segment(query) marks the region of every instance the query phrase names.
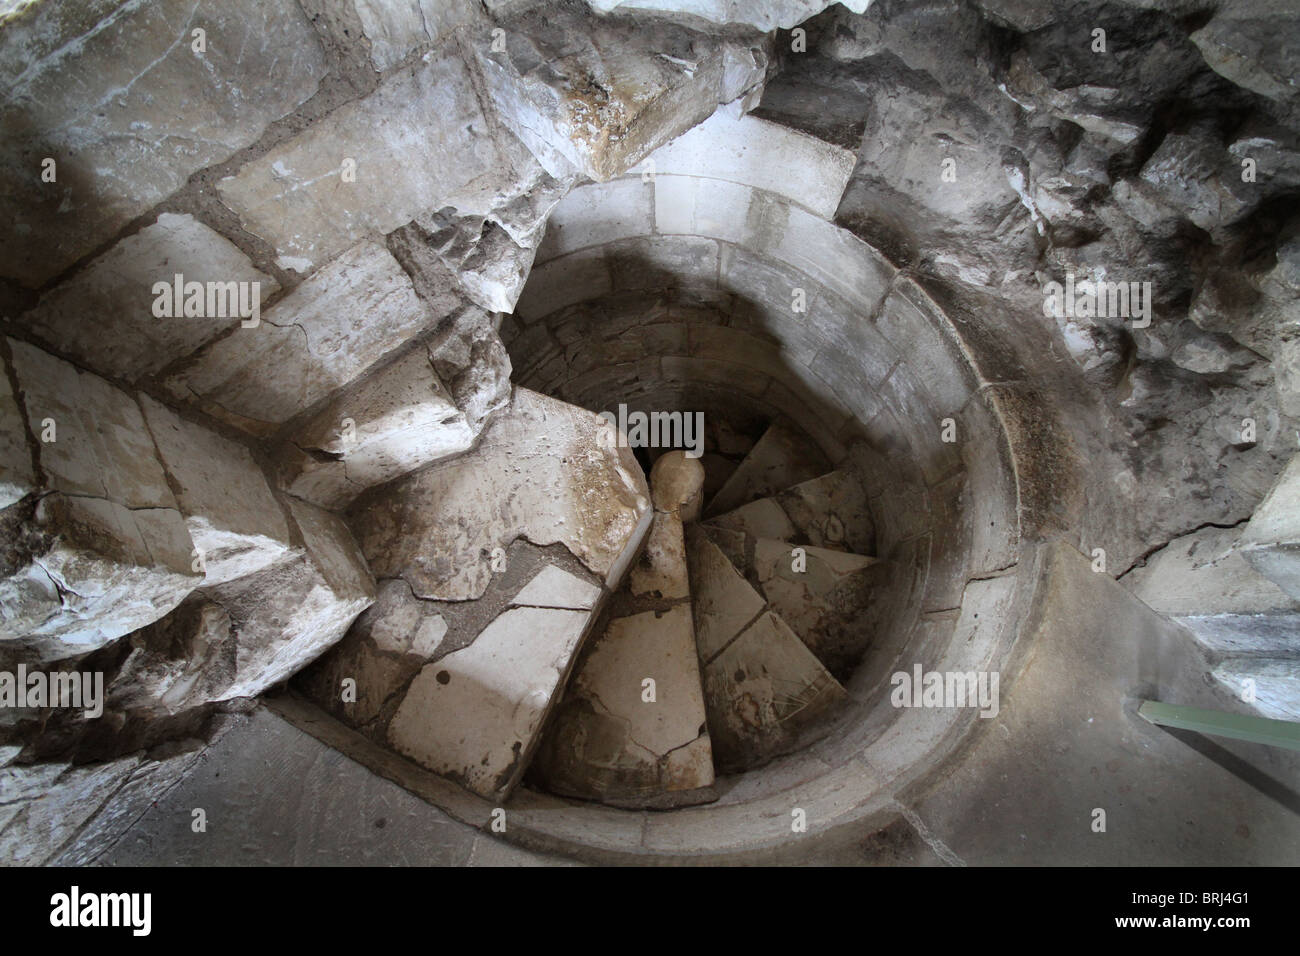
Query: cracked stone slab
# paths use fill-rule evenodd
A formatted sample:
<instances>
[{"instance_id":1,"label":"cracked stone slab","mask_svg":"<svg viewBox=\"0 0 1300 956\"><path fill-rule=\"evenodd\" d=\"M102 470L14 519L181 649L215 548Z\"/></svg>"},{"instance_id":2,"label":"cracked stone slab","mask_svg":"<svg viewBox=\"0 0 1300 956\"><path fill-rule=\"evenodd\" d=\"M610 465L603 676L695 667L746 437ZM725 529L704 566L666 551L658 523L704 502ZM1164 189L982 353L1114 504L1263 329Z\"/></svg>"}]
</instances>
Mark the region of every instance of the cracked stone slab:
<instances>
[{"instance_id":1,"label":"cracked stone slab","mask_svg":"<svg viewBox=\"0 0 1300 956\"><path fill-rule=\"evenodd\" d=\"M535 772L550 791L622 806L662 808L711 801L714 773L691 610L681 522L674 512L658 512L646 548L658 579L671 580L673 585L659 589L681 595L674 607L615 615L583 654L534 763Z\"/></svg>"},{"instance_id":2,"label":"cracked stone slab","mask_svg":"<svg viewBox=\"0 0 1300 956\"><path fill-rule=\"evenodd\" d=\"M384 488L378 497L357 504L350 519L376 576L404 578L418 597L441 600L472 600L482 596L492 576L492 553L521 537L537 545L562 544L612 588L620 582L652 519L648 489L629 448L603 448L604 421L592 413L524 389L516 389L513 403L486 428L475 450L427 468Z\"/></svg>"},{"instance_id":3,"label":"cracked stone slab","mask_svg":"<svg viewBox=\"0 0 1300 956\"><path fill-rule=\"evenodd\" d=\"M183 186L194 171L221 162L258 139L269 125L311 97L327 71L325 56L303 11L291 0L158 0L154 2L95 0L72 9L57 3L31 4L7 20L0 35L0 125L8 132L0 149L0 217L11 226L0 239L0 274L37 287L113 236L119 229ZM56 159L57 181L42 182L42 160ZM205 30L205 50L194 51L192 29Z\"/></svg>"},{"instance_id":4,"label":"cracked stone slab","mask_svg":"<svg viewBox=\"0 0 1300 956\"><path fill-rule=\"evenodd\" d=\"M194 545L203 558L204 586L213 586L251 574L285 556L292 546L288 522L249 449L185 418L143 394L139 401L164 466L178 495L177 502Z\"/></svg>"},{"instance_id":5,"label":"cracked stone slab","mask_svg":"<svg viewBox=\"0 0 1300 956\"><path fill-rule=\"evenodd\" d=\"M639 21L637 43L630 46L625 26L565 9L526 10L503 21L505 51L490 44L473 47L479 68L503 122L556 177L573 166L599 182L622 174L651 151L710 116L720 103L732 101L764 81L768 59L759 36L715 37L668 22Z\"/></svg>"},{"instance_id":6,"label":"cracked stone slab","mask_svg":"<svg viewBox=\"0 0 1300 956\"><path fill-rule=\"evenodd\" d=\"M769 428L706 508L706 518L722 514L759 498L770 496L791 486L820 476L831 470L830 464L816 447L789 423L778 421Z\"/></svg>"},{"instance_id":7,"label":"cracked stone slab","mask_svg":"<svg viewBox=\"0 0 1300 956\"><path fill-rule=\"evenodd\" d=\"M199 583L201 575L192 566L192 542L167 481L141 410L135 399L96 376L86 373L27 344L8 341L29 422L53 422L53 441L41 444L41 464L46 476L46 493L29 507L17 505L5 517L11 531L7 536L6 577L0 584L0 632L8 648L29 651L45 662L87 652L166 615Z\"/></svg>"},{"instance_id":8,"label":"cracked stone slab","mask_svg":"<svg viewBox=\"0 0 1300 956\"><path fill-rule=\"evenodd\" d=\"M341 519L312 505L291 499L288 506L304 544L284 559L256 573L213 587L203 588L164 619L132 636L132 651L108 689L109 703L124 709L145 708L173 713L210 701L254 696L297 672L342 638L352 623L375 599L375 586L359 550Z\"/></svg>"},{"instance_id":9,"label":"cracked stone slab","mask_svg":"<svg viewBox=\"0 0 1300 956\"><path fill-rule=\"evenodd\" d=\"M237 329L203 349L189 366L171 375L163 384L177 399L193 401L209 413L262 436L357 377L384 356L433 324L434 318L393 256L376 242L364 242L353 247L262 314L259 326Z\"/></svg>"},{"instance_id":10,"label":"cracked stone slab","mask_svg":"<svg viewBox=\"0 0 1300 956\"><path fill-rule=\"evenodd\" d=\"M292 494L332 510L345 506L364 490L470 448L478 432L472 428L433 368L427 349L422 346L344 390L292 434L280 456L281 485Z\"/></svg>"},{"instance_id":11,"label":"cracked stone slab","mask_svg":"<svg viewBox=\"0 0 1300 956\"><path fill-rule=\"evenodd\" d=\"M132 382L154 375L174 361L192 354L222 333L241 324L239 286L231 296L227 283L246 283L245 301L251 303L254 289L262 303L279 290L277 281L256 269L246 255L226 239L188 214L163 213L151 224L118 243L43 296L36 307L19 317L17 322L95 371ZM171 289L179 273L185 283L204 283L204 316L156 317L154 285L162 281ZM207 284L220 283L219 298L215 293L209 313ZM112 317L112 334L106 335L97 317Z\"/></svg>"},{"instance_id":12,"label":"cracked stone slab","mask_svg":"<svg viewBox=\"0 0 1300 956\"><path fill-rule=\"evenodd\" d=\"M567 676L591 620L591 612L518 606L502 613L468 646L424 667L411 684L389 727L388 738L393 748L431 770L451 777L473 792L492 799L505 799L526 770L551 703Z\"/></svg>"}]
</instances>

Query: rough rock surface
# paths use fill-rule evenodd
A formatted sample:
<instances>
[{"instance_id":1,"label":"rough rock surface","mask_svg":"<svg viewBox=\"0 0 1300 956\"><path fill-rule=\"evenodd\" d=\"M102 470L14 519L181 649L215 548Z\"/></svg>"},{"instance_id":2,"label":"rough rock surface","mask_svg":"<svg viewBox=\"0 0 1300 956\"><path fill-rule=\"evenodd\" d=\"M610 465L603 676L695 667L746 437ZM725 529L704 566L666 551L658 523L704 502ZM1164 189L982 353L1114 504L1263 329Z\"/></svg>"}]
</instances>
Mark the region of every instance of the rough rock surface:
<instances>
[{"instance_id":1,"label":"rough rock surface","mask_svg":"<svg viewBox=\"0 0 1300 956\"><path fill-rule=\"evenodd\" d=\"M40 444L39 462L44 481L39 498L20 501L3 514L7 526L4 581L0 588L4 646L49 661L89 652L168 613L200 582L201 574L193 565L191 539L138 404L132 396L25 343L9 340L14 374L23 393L25 417L31 432L52 439Z\"/></svg>"}]
</instances>

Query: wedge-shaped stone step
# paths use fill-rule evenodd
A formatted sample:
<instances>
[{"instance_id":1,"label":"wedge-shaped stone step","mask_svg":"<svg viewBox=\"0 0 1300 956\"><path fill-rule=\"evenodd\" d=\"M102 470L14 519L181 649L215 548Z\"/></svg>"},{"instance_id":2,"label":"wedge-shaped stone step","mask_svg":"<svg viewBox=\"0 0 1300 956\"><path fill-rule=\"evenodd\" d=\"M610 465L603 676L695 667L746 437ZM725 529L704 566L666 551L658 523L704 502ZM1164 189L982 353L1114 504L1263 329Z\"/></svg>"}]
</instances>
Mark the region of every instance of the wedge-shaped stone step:
<instances>
[{"instance_id":1,"label":"wedge-shaped stone step","mask_svg":"<svg viewBox=\"0 0 1300 956\"><path fill-rule=\"evenodd\" d=\"M698 525L687 532L698 647L703 668L706 706L716 766L724 772L739 772L799 747L815 725L846 697L843 688L796 635L745 580L726 556Z\"/></svg>"},{"instance_id":2,"label":"wedge-shaped stone step","mask_svg":"<svg viewBox=\"0 0 1300 956\"><path fill-rule=\"evenodd\" d=\"M608 624L583 655L533 766L538 781L552 792L628 807L665 808L715 800L713 762L692 620L681 513L698 510L704 475L701 463L674 451L658 459L651 474L652 494L657 510L645 550L632 570L627 587L616 598Z\"/></svg>"},{"instance_id":3,"label":"wedge-shaped stone step","mask_svg":"<svg viewBox=\"0 0 1300 956\"><path fill-rule=\"evenodd\" d=\"M1248 690L1253 698L1250 702L1263 716L1281 720L1300 721L1300 658L1275 659L1256 657L1237 657L1223 660L1214 668L1213 675L1232 695L1241 696Z\"/></svg>"},{"instance_id":4,"label":"wedge-shaped stone step","mask_svg":"<svg viewBox=\"0 0 1300 956\"><path fill-rule=\"evenodd\" d=\"M793 426L782 420L773 423L708 505L704 516L709 517L720 515L760 498L771 496L792 486L815 478L831 470L831 465L813 443Z\"/></svg>"},{"instance_id":5,"label":"wedge-shaped stone step","mask_svg":"<svg viewBox=\"0 0 1300 956\"><path fill-rule=\"evenodd\" d=\"M863 572L877 562L875 558L808 546L794 546L782 541L759 539L754 546L753 568L755 581L766 600L830 672L846 679L860 661L871 635L866 622L873 577Z\"/></svg>"},{"instance_id":6,"label":"wedge-shaped stone step","mask_svg":"<svg viewBox=\"0 0 1300 956\"><path fill-rule=\"evenodd\" d=\"M762 498L709 520L710 525L744 532L755 538L765 538L864 555L875 554L875 534L866 495L858 481L845 471L836 470L814 479L797 484L770 497Z\"/></svg>"}]
</instances>

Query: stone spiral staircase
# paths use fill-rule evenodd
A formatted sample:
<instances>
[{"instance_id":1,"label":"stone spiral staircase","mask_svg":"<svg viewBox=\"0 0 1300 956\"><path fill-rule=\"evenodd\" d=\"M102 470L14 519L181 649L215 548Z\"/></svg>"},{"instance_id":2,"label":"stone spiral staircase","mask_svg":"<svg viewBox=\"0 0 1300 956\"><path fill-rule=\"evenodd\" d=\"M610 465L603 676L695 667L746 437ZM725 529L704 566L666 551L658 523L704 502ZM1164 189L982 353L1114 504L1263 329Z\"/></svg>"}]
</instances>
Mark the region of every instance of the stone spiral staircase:
<instances>
[{"instance_id":1,"label":"stone spiral staircase","mask_svg":"<svg viewBox=\"0 0 1300 956\"><path fill-rule=\"evenodd\" d=\"M680 450L663 453L653 462L648 496L635 459L588 411L518 388L510 406L473 453L426 469L359 501L349 515L378 582L378 597L339 644L295 681L304 695L371 740L481 796L505 802L526 778L533 789L625 808L664 809L714 801L715 772L742 773L813 740L846 694L840 682L862 657L868 632L856 619L869 602L873 531L864 492L847 472L829 469L817 447L790 422L773 423L706 503L704 466Z\"/></svg>"},{"instance_id":2,"label":"stone spiral staircase","mask_svg":"<svg viewBox=\"0 0 1300 956\"><path fill-rule=\"evenodd\" d=\"M534 765L536 782L553 792L617 805L662 808L712 800L715 770L741 773L805 743L846 695L835 675L850 672L865 648L865 631L854 627L855 612L866 607L872 528L864 493L851 476L841 470L810 477L823 466L820 453L788 423L773 424L703 509L704 467L678 450L658 457L650 475L655 515L645 549L617 596L602 632L583 654Z\"/></svg>"}]
</instances>

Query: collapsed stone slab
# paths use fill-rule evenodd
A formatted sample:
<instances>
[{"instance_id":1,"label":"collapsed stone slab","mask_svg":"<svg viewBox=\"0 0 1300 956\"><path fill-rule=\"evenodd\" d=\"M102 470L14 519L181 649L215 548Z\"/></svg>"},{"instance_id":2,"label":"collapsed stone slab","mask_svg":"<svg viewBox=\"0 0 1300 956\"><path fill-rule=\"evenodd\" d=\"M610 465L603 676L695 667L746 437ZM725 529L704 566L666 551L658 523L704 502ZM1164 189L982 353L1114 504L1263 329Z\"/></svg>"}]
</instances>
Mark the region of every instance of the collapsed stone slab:
<instances>
[{"instance_id":1,"label":"collapsed stone slab","mask_svg":"<svg viewBox=\"0 0 1300 956\"><path fill-rule=\"evenodd\" d=\"M363 558L342 520L305 502L290 500L289 510L302 542L278 562L245 577L200 589L170 615L131 636L131 652L108 686L108 705L119 710L175 713L209 702L256 695L296 673L343 637L353 620L375 600L375 586Z\"/></svg>"},{"instance_id":2,"label":"collapsed stone slab","mask_svg":"<svg viewBox=\"0 0 1300 956\"><path fill-rule=\"evenodd\" d=\"M23 394L26 420L42 438L39 460L43 478L40 497L13 505L3 514L10 531L6 536L4 580L0 585L0 639L6 649L49 661L86 653L167 614L200 582L202 574L194 564L193 545L137 401L109 383L22 342L9 340L14 374Z\"/></svg>"},{"instance_id":3,"label":"collapsed stone slab","mask_svg":"<svg viewBox=\"0 0 1300 956\"><path fill-rule=\"evenodd\" d=\"M629 541L638 541L650 521L649 492L629 449L602 449L600 442L604 422L598 416L524 389L516 389L513 402L484 432L475 452L435 465L388 487L380 497L360 503L351 520L376 576L404 578L418 597L442 600L471 600L481 596L492 576L492 554L520 536L538 545L561 543L600 576L618 581L630 560Z\"/></svg>"}]
</instances>

